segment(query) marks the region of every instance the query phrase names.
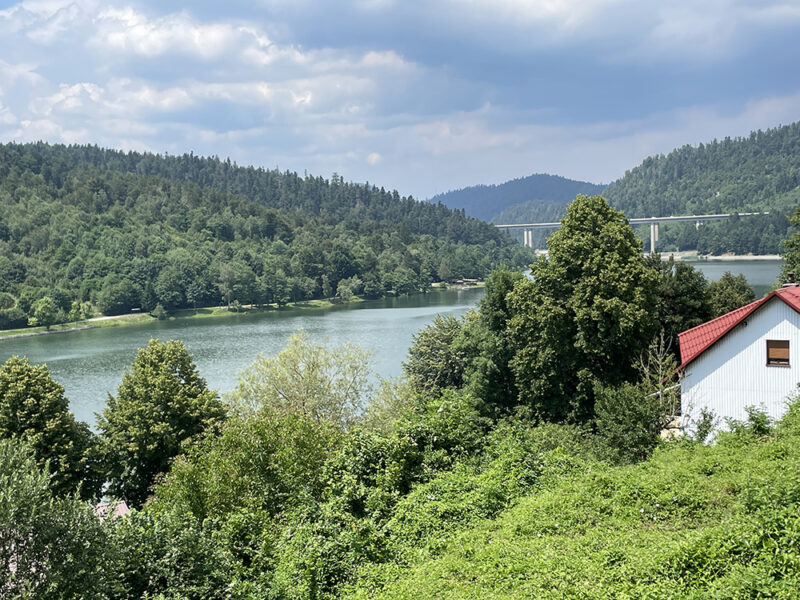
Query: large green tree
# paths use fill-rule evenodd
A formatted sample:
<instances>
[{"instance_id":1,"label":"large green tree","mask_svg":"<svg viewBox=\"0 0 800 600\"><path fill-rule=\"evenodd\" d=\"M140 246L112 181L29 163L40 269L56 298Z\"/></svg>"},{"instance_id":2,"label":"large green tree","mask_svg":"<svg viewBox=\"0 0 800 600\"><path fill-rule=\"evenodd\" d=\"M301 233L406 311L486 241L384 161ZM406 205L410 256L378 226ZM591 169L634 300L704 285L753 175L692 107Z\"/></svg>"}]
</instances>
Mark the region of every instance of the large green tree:
<instances>
[{"instance_id":1,"label":"large green tree","mask_svg":"<svg viewBox=\"0 0 800 600\"><path fill-rule=\"evenodd\" d=\"M538 418L547 420L586 419L593 415L595 382L616 385L635 376L633 361L647 346L657 327L654 312L658 279L656 272L645 264L641 251L641 244L622 212L612 209L602 197L579 196L570 205L559 229L548 241L549 255L533 263L532 278L518 281L508 299L513 314L508 326L517 350L511 362L518 386L520 402L530 407Z\"/></svg>"},{"instance_id":2,"label":"large green tree","mask_svg":"<svg viewBox=\"0 0 800 600\"><path fill-rule=\"evenodd\" d=\"M15 438L25 440L34 451L40 469L49 463L53 490L62 495L75 492L79 489L83 498L91 498L97 495L103 482L97 459L96 441L87 424L76 420L69 410L69 403L64 394L64 388L52 379L46 365L31 365L26 358L11 357L0 368L0 438Z\"/></svg>"},{"instance_id":3,"label":"large green tree","mask_svg":"<svg viewBox=\"0 0 800 600\"><path fill-rule=\"evenodd\" d=\"M414 388L421 392L435 395L447 388L458 388L462 386L467 357L464 353L460 353L452 346L461 331L462 321L450 315L436 315L433 322L421 329L413 336L406 360L403 364L403 370Z\"/></svg>"},{"instance_id":4,"label":"large green tree","mask_svg":"<svg viewBox=\"0 0 800 600\"><path fill-rule=\"evenodd\" d=\"M182 342L174 340L164 343L152 338L147 347L139 350L130 370L123 375L116 397L109 395L108 403L98 421L106 452L110 494L125 500L130 506L141 506L146 499L156 476L166 471L172 458L181 453L183 443L188 439L199 435L224 419L226 410L214 392L207 388L205 380L199 376L191 357Z\"/></svg>"},{"instance_id":5,"label":"large green tree","mask_svg":"<svg viewBox=\"0 0 800 600\"><path fill-rule=\"evenodd\" d=\"M659 254L652 254L646 260L647 264L658 272L659 277L656 316L664 333L666 344L675 356L679 355L678 334L686 330L701 324L715 316L712 308L708 282L701 272L688 263L676 261L671 257L664 262Z\"/></svg>"},{"instance_id":6,"label":"large green tree","mask_svg":"<svg viewBox=\"0 0 800 600\"><path fill-rule=\"evenodd\" d=\"M515 377L510 365L514 352L514 345L508 331L508 325L512 312L508 302L509 294L517 282L523 279L523 272L500 269L493 272L486 282L486 293L480 303L479 311L466 317L462 328L453 345L456 355L467 355L469 359L464 370L464 381L474 396L482 400L484 409L489 413L500 414L515 405L518 394Z\"/></svg>"}]
</instances>

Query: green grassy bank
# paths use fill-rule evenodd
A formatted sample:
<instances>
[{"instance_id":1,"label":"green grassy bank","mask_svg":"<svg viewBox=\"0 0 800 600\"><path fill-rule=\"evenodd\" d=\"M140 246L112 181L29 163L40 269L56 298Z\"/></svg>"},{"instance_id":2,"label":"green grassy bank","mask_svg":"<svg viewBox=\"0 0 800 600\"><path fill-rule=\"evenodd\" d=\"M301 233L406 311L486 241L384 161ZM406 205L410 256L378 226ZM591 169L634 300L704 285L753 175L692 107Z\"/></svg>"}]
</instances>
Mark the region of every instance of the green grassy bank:
<instances>
[{"instance_id":1,"label":"green grassy bank","mask_svg":"<svg viewBox=\"0 0 800 600\"><path fill-rule=\"evenodd\" d=\"M774 431L756 426L742 427L736 434L724 434L712 447L688 442L666 443L649 461L631 466L611 466L565 453L540 468L537 487L494 518L475 519L476 498L493 496L492 488L502 489L502 477L488 479L480 488L445 496L431 488L410 513L422 535L395 541L404 547L403 561L362 566L360 578L344 596L357 599L462 598L618 599L797 598L800 583L800 406L796 405Z\"/></svg>"},{"instance_id":2,"label":"green grassy bank","mask_svg":"<svg viewBox=\"0 0 800 600\"><path fill-rule=\"evenodd\" d=\"M192 309L182 309L170 312L165 320L229 317L245 314L249 314L291 310L316 309L324 309L333 307L337 305L359 303L365 301L363 297L356 296L345 302L322 299L293 302L280 306L273 304L259 307L251 305L242 307L236 310L218 306ZM123 315L102 317L79 321L54 325L49 328L41 327L32 327L4 330L0 330L0 338L23 337L60 333L103 327L114 327L140 324L157 320L148 313L132 313ZM447 289L463 289L462 285L449 285L442 283L433 286L432 291L441 291ZM480 281L468 287L484 287L485 283Z\"/></svg>"},{"instance_id":3,"label":"green grassy bank","mask_svg":"<svg viewBox=\"0 0 800 600\"><path fill-rule=\"evenodd\" d=\"M49 329L44 327L33 327L5 330L0 331L0 338L25 337L39 335L62 333L97 328L115 327L139 324L156 321L156 318L147 313L133 313L122 315L96 318L51 326ZM252 306L243 307L235 311L224 307L208 307L193 309L183 309L170 312L165 320L192 319L230 317L245 314L263 313L276 311L329 308L344 303L328 300L311 300L291 303L282 306L270 305L260 307ZM347 304L362 302L363 298L355 297L347 302Z\"/></svg>"}]
</instances>

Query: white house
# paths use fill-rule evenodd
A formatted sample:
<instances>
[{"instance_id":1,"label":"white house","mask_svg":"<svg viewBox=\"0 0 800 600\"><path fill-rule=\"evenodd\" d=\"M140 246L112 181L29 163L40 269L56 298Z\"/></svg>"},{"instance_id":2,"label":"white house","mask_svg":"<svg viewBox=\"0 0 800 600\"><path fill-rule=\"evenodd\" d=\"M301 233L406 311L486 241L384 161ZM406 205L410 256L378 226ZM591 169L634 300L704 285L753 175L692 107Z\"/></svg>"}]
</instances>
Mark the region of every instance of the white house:
<instances>
[{"instance_id":1,"label":"white house","mask_svg":"<svg viewBox=\"0 0 800 600\"><path fill-rule=\"evenodd\" d=\"M786 400L798 390L797 386L800 381L800 287L792 284L783 287L754 302L680 334L682 425L690 430L699 421L702 409L711 410L719 419L723 428L727 417L746 421L748 406L761 407L773 419L780 418L786 411Z\"/></svg>"}]
</instances>

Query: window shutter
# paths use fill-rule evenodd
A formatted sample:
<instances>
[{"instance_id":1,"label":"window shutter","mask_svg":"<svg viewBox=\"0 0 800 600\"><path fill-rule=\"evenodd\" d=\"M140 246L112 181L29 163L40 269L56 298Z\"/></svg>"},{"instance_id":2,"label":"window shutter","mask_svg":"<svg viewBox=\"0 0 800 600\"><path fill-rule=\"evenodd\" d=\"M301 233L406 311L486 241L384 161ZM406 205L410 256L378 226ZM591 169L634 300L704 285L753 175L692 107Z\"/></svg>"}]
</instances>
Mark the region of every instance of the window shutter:
<instances>
[{"instance_id":1,"label":"window shutter","mask_svg":"<svg viewBox=\"0 0 800 600\"><path fill-rule=\"evenodd\" d=\"M767 364L789 365L789 340L767 340Z\"/></svg>"}]
</instances>

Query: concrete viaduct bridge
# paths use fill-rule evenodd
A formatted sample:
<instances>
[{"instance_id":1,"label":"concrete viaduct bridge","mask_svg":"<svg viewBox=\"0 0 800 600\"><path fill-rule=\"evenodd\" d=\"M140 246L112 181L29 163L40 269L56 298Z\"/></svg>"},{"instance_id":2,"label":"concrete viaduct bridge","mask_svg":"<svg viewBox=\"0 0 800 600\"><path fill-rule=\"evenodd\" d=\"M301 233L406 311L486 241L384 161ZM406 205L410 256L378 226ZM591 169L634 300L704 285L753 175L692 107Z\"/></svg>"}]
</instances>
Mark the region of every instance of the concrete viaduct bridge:
<instances>
[{"instance_id":1,"label":"concrete viaduct bridge","mask_svg":"<svg viewBox=\"0 0 800 600\"><path fill-rule=\"evenodd\" d=\"M650 224L650 252L655 252L659 231L659 224L690 221L695 223L698 229L702 223L709 221L725 220L737 214L742 217L770 214L767 212L761 213L741 213L676 216L641 218L634 218L628 219L631 226L646 224ZM540 222L538 223L516 224L496 224L496 228L508 230L519 229L523 230L523 246L532 247L533 236L532 231L536 229L556 229L561 226L561 222L552 222L548 223Z\"/></svg>"}]
</instances>

